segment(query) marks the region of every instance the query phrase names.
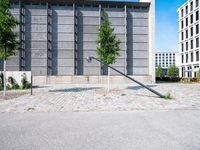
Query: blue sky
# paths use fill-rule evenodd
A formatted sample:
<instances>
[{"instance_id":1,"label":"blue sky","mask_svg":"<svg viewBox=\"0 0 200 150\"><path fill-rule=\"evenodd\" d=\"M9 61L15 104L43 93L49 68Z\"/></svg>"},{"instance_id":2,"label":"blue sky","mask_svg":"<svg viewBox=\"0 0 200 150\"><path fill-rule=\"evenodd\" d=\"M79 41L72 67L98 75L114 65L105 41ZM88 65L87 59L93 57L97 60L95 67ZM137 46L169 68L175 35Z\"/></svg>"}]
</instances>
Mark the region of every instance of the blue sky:
<instances>
[{"instance_id":1,"label":"blue sky","mask_svg":"<svg viewBox=\"0 0 200 150\"><path fill-rule=\"evenodd\" d=\"M156 0L156 51L161 51L159 52L166 51L178 51L178 18L177 9L187 0Z\"/></svg>"}]
</instances>

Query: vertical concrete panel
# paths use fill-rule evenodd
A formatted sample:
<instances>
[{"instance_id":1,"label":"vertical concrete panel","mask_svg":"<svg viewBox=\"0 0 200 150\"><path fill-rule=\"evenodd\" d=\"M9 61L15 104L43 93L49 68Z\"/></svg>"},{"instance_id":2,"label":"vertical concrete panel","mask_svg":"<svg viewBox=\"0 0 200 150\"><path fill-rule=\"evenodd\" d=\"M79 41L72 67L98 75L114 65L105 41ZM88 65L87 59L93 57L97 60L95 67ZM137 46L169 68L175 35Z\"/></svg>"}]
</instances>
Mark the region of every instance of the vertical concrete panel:
<instances>
[{"instance_id":1,"label":"vertical concrete panel","mask_svg":"<svg viewBox=\"0 0 200 150\"><path fill-rule=\"evenodd\" d=\"M52 54L53 56L52 67L53 65L52 70L53 75L73 75L74 73L74 69L73 71L74 65L74 60L73 56L74 46L74 42L73 44L74 39L73 32L74 32L73 15L73 8L69 6L52 6L52 20L53 18L52 25Z\"/></svg>"},{"instance_id":2,"label":"vertical concrete panel","mask_svg":"<svg viewBox=\"0 0 200 150\"><path fill-rule=\"evenodd\" d=\"M97 8L90 8L84 7L86 8L80 7L78 7L78 75L98 75L100 70L99 63L91 62L93 63L88 63L86 60L87 57L92 56L96 57L96 43L98 31L99 17L99 9Z\"/></svg>"},{"instance_id":3,"label":"vertical concrete panel","mask_svg":"<svg viewBox=\"0 0 200 150\"><path fill-rule=\"evenodd\" d=\"M26 70L30 71L31 70L33 75L38 75L43 76L47 75L47 6L43 5L25 5L25 28L26 32L25 37L25 52L26 58L25 62L26 66L25 65ZM36 55L39 54L38 52L39 50L41 55ZM42 54L42 58L41 56Z\"/></svg>"},{"instance_id":4,"label":"vertical concrete panel","mask_svg":"<svg viewBox=\"0 0 200 150\"><path fill-rule=\"evenodd\" d=\"M148 14L147 10L141 10L137 11L131 8L129 9L128 10L128 17L127 21L128 25L127 30L128 28L128 36L127 34L128 42L127 41L128 45L127 44L128 50L127 54L128 62L128 74L131 75L148 75L149 67L149 41L148 22Z\"/></svg>"}]
</instances>

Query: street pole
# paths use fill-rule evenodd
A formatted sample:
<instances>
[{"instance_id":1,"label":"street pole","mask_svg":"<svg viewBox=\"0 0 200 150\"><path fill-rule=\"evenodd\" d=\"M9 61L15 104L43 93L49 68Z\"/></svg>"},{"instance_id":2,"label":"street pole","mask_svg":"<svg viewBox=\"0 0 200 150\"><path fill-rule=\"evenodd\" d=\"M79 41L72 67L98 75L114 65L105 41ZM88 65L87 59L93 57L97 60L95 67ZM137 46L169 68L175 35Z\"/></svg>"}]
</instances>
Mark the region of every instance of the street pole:
<instances>
[{"instance_id":1,"label":"street pole","mask_svg":"<svg viewBox=\"0 0 200 150\"><path fill-rule=\"evenodd\" d=\"M4 49L4 77L3 75L4 79L4 94L3 94L5 98L6 94L6 46Z\"/></svg>"},{"instance_id":2,"label":"street pole","mask_svg":"<svg viewBox=\"0 0 200 150\"><path fill-rule=\"evenodd\" d=\"M108 79L107 83L108 82L107 84L108 88L107 86L108 90L109 93L110 89L110 68L108 66Z\"/></svg>"}]
</instances>

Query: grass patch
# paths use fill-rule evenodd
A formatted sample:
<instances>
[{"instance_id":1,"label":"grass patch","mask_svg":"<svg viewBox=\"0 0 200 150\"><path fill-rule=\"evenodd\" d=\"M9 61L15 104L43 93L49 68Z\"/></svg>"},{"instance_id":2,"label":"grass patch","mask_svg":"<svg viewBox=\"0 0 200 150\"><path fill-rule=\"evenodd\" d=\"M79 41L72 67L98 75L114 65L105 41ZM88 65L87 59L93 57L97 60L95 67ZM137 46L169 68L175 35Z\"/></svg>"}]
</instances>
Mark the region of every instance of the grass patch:
<instances>
[{"instance_id":1,"label":"grass patch","mask_svg":"<svg viewBox=\"0 0 200 150\"><path fill-rule=\"evenodd\" d=\"M126 96L126 94L121 94L121 96Z\"/></svg>"},{"instance_id":2,"label":"grass patch","mask_svg":"<svg viewBox=\"0 0 200 150\"><path fill-rule=\"evenodd\" d=\"M172 98L172 95L168 92L165 96L164 94L164 99L169 100L173 99Z\"/></svg>"},{"instance_id":3,"label":"grass patch","mask_svg":"<svg viewBox=\"0 0 200 150\"><path fill-rule=\"evenodd\" d=\"M30 107L26 110L29 111L35 111L35 108L31 107Z\"/></svg>"}]
</instances>

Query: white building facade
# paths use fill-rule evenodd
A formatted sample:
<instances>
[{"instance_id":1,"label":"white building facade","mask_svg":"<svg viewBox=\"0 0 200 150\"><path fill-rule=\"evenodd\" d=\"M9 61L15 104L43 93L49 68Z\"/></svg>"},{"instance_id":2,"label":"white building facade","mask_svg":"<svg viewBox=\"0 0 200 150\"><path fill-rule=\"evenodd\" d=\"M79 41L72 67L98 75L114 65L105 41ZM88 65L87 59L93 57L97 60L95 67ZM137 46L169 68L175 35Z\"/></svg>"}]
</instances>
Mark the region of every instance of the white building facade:
<instances>
[{"instance_id":1,"label":"white building facade","mask_svg":"<svg viewBox=\"0 0 200 150\"><path fill-rule=\"evenodd\" d=\"M157 52L155 55L155 63L156 69L159 65L163 70L163 74L164 76L167 75L167 68L173 65L179 66L179 56L177 52Z\"/></svg>"},{"instance_id":2,"label":"white building facade","mask_svg":"<svg viewBox=\"0 0 200 150\"><path fill-rule=\"evenodd\" d=\"M179 45L180 69L180 77L196 77L200 64L200 47L199 49L200 43L199 41L200 37L200 33L199 35L200 30L199 25L200 27L200 5L199 0L189 0L181 6L178 10L179 18L178 23L179 21Z\"/></svg>"}]
</instances>

